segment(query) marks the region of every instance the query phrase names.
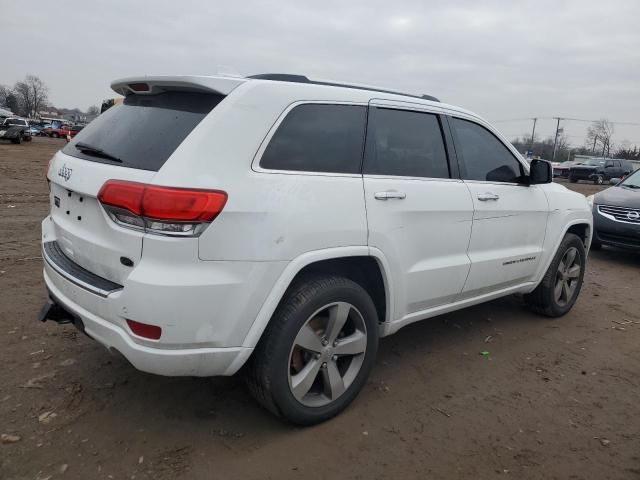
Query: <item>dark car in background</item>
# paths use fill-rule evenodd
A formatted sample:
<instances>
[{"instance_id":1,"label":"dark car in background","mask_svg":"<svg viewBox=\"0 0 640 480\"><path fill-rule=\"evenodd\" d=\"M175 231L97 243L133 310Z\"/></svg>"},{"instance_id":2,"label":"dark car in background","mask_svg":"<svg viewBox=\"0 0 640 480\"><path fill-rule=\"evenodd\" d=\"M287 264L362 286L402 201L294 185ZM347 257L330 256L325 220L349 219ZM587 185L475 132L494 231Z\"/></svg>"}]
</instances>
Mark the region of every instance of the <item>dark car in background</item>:
<instances>
[{"instance_id":1,"label":"dark car in background","mask_svg":"<svg viewBox=\"0 0 640 480\"><path fill-rule=\"evenodd\" d=\"M32 137L29 122L25 119L18 117L0 117L0 139L9 140L13 143L19 144L23 141L31 141Z\"/></svg>"},{"instance_id":2,"label":"dark car in background","mask_svg":"<svg viewBox=\"0 0 640 480\"><path fill-rule=\"evenodd\" d=\"M568 178L570 169L572 166L578 164L578 162L572 161L566 161L564 162L556 162L552 164L553 172L553 177Z\"/></svg>"},{"instance_id":3,"label":"dark car in background","mask_svg":"<svg viewBox=\"0 0 640 480\"><path fill-rule=\"evenodd\" d=\"M640 249L640 170L637 170L618 184L591 196L587 199L593 207L594 229L592 244L592 248L597 249L604 244L618 247Z\"/></svg>"},{"instance_id":4,"label":"dark car in background","mask_svg":"<svg viewBox=\"0 0 640 480\"><path fill-rule=\"evenodd\" d=\"M571 183L575 183L581 180L591 181L596 184L600 185L613 178L623 178L628 175L634 170L632 164L626 160L618 159L596 159L589 159L579 164L571 166L569 170L568 178Z\"/></svg>"}]
</instances>

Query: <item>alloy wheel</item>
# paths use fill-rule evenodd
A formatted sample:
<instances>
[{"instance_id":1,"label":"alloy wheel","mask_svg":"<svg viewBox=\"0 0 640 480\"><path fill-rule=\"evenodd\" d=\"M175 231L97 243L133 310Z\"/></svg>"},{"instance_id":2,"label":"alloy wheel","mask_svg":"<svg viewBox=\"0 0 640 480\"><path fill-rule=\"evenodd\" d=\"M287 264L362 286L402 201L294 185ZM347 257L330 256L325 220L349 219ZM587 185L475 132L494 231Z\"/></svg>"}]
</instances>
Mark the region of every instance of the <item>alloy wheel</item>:
<instances>
[{"instance_id":1,"label":"alloy wheel","mask_svg":"<svg viewBox=\"0 0 640 480\"><path fill-rule=\"evenodd\" d=\"M321 407L329 404L341 396L355 380L363 365L367 346L367 336L366 325L361 313L351 304L344 302L337 302L326 305L315 312L308 318L296 336L289 357L289 387L294 397L302 404L309 407Z\"/></svg>"},{"instance_id":2,"label":"alloy wheel","mask_svg":"<svg viewBox=\"0 0 640 480\"><path fill-rule=\"evenodd\" d=\"M559 306L565 306L571 301L579 283L582 267L578 251L576 247L570 247L565 253L558 265L554 290L554 296L555 300Z\"/></svg>"}]
</instances>

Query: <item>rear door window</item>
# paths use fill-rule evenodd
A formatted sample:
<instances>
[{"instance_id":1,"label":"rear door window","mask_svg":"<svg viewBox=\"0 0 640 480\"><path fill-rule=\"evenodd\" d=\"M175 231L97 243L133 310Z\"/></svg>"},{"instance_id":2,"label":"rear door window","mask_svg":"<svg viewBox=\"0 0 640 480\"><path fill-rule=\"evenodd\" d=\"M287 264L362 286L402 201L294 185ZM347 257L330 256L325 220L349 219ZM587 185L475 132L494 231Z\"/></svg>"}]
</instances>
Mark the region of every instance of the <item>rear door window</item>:
<instances>
[{"instance_id":1,"label":"rear door window","mask_svg":"<svg viewBox=\"0 0 640 480\"><path fill-rule=\"evenodd\" d=\"M371 108L368 123L365 161L363 174L382 175L439 178L449 178L450 174L440 121L437 115L428 113L384 108Z\"/></svg>"},{"instance_id":2,"label":"rear door window","mask_svg":"<svg viewBox=\"0 0 640 480\"><path fill-rule=\"evenodd\" d=\"M125 98L123 103L107 110L79 132L63 150L65 154L91 161L105 163L143 170L158 171L182 142L200 122L225 97L215 94L188 92L165 92L157 95L130 95ZM78 144L89 145L91 149L80 149ZM102 151L104 155L97 154L95 149Z\"/></svg>"},{"instance_id":3,"label":"rear door window","mask_svg":"<svg viewBox=\"0 0 640 480\"><path fill-rule=\"evenodd\" d=\"M260 161L260 166L265 169L333 173L360 173L366 118L366 107L353 105L321 104L303 104L293 108L284 119L271 139Z\"/></svg>"},{"instance_id":4,"label":"rear door window","mask_svg":"<svg viewBox=\"0 0 640 480\"><path fill-rule=\"evenodd\" d=\"M473 122L457 118L452 118L456 134L456 151L463 161L462 178L469 180L518 183L524 173L522 165L504 144L488 130L482 126Z\"/></svg>"}]
</instances>

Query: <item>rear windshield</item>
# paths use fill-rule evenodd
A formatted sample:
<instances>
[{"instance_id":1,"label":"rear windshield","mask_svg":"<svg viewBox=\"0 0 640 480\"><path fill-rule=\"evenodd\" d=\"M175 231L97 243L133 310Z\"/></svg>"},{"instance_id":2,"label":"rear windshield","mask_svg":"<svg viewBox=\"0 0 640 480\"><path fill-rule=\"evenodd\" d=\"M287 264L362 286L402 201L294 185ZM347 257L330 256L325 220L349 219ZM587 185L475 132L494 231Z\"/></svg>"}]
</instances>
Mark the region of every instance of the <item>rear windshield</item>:
<instances>
[{"instance_id":1,"label":"rear windshield","mask_svg":"<svg viewBox=\"0 0 640 480\"><path fill-rule=\"evenodd\" d=\"M167 92L157 95L128 95L122 104L110 108L84 128L62 151L66 154L86 160L157 172L186 137L198 124L224 97L220 95L189 92ZM82 143L82 152L78 147ZM102 155L95 152L101 151Z\"/></svg>"}]
</instances>

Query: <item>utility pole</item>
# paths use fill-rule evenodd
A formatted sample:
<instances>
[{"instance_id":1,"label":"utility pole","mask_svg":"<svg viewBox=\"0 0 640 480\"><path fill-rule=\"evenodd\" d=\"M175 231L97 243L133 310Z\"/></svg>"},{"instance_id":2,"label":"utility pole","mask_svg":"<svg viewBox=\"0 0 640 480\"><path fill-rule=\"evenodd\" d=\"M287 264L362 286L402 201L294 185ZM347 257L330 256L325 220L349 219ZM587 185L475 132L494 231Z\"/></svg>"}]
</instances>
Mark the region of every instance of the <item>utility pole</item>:
<instances>
[{"instance_id":1,"label":"utility pole","mask_svg":"<svg viewBox=\"0 0 640 480\"><path fill-rule=\"evenodd\" d=\"M533 153L533 148L535 136L535 132L537 120L537 118L533 118L533 127L531 137L530 149Z\"/></svg>"},{"instance_id":2,"label":"utility pole","mask_svg":"<svg viewBox=\"0 0 640 480\"><path fill-rule=\"evenodd\" d=\"M551 162L555 161L556 151L558 137L559 131L559 125L561 118L559 117L553 117L557 119L557 123L555 136L554 143L552 158Z\"/></svg>"}]
</instances>

